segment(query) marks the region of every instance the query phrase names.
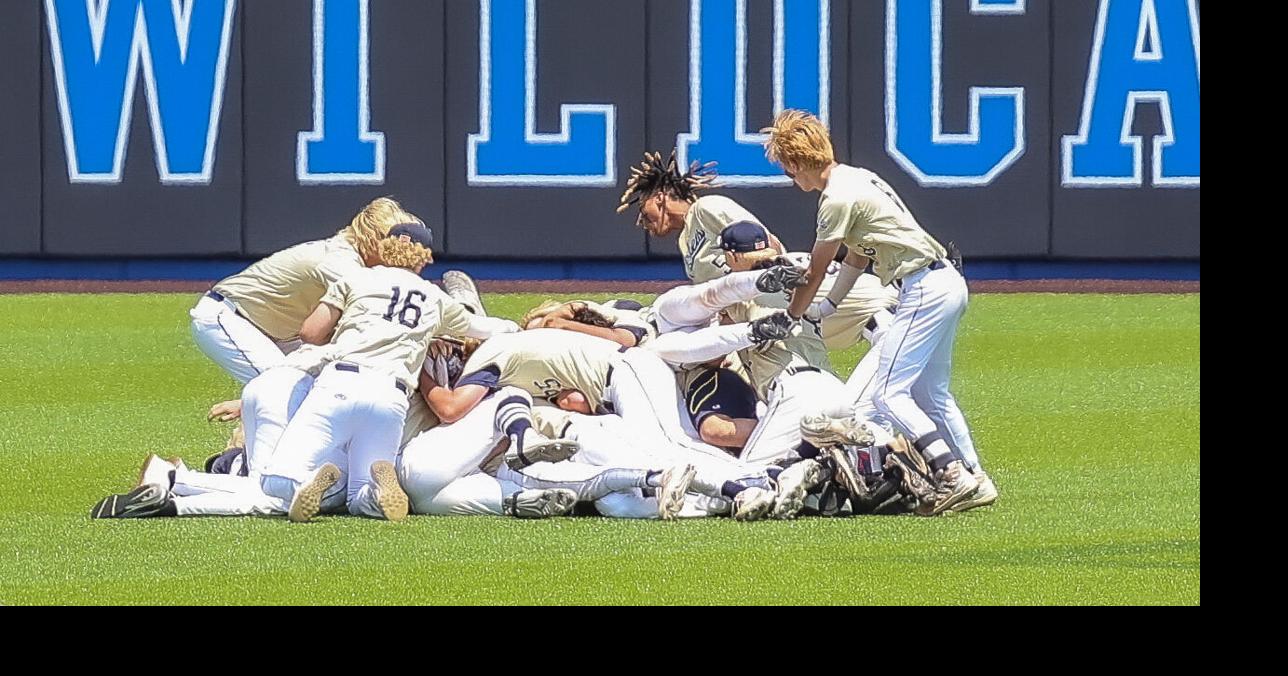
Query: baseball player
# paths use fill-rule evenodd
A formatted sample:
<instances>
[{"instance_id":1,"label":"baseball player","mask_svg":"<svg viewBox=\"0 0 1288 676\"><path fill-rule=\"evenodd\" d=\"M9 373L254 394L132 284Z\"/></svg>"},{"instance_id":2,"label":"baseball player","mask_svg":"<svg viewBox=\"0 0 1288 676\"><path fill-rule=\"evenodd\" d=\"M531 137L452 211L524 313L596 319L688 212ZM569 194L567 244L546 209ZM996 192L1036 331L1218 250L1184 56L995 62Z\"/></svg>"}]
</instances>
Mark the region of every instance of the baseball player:
<instances>
[{"instance_id":1,"label":"baseball player","mask_svg":"<svg viewBox=\"0 0 1288 676\"><path fill-rule=\"evenodd\" d=\"M287 360L289 365L317 375L312 388L280 438L277 449L260 479L265 494L291 501L288 517L297 522L310 520L346 472L328 459L340 448L348 456L345 501L351 514L401 521L408 513L408 498L399 485L394 465L400 433L407 413L409 393L415 389L432 334L465 336L474 315L418 274L432 259L432 233L422 224L398 224L379 243L381 266L355 271L332 285L300 330L301 338L314 347L298 350Z\"/></svg>"},{"instance_id":2,"label":"baseball player","mask_svg":"<svg viewBox=\"0 0 1288 676\"><path fill-rule=\"evenodd\" d=\"M378 242L397 223L423 223L390 198L379 198L364 207L346 227L330 238L295 245L253 264L245 270L215 284L190 312L192 336L199 349L242 384L281 362L283 356L298 347L300 327L331 284L350 272L379 262Z\"/></svg>"},{"instance_id":3,"label":"baseball player","mask_svg":"<svg viewBox=\"0 0 1288 676\"><path fill-rule=\"evenodd\" d=\"M687 277L694 283L709 281L735 271L751 269L751 263L788 253L780 240L749 211L726 196L699 194L715 185L714 162L701 166L694 163L684 175L679 172L673 150L669 161L663 162L659 153L646 153L644 162L634 168L618 207L619 213L637 204L639 210L637 223L656 238L679 232L678 244ZM890 309L898 299L893 290L885 289L877 278L860 280L836 305L836 311L822 318L822 333L827 349L847 349L867 334L880 331L881 309ZM748 265L740 267L721 245L720 235L727 228L739 223L759 226L765 236L764 258L741 252ZM816 291L821 303L836 283L836 273L830 273Z\"/></svg>"},{"instance_id":4,"label":"baseball player","mask_svg":"<svg viewBox=\"0 0 1288 676\"><path fill-rule=\"evenodd\" d=\"M848 376L846 385L855 404L855 417L866 420L881 420L871 396L880 354L880 342L893 320L893 310L898 298L893 289L884 286L875 275L864 273L849 293L844 295L838 306L831 306L826 294L831 292L840 266L834 263L828 266L828 274L819 292L820 303L832 310L817 323L827 349L845 349L856 343L859 338L867 340L870 348ZM769 245L769 234L762 225L752 222L740 222L728 226L719 235L719 247L726 252L725 261L734 272L766 265L786 263L803 268L809 268L810 254L794 253L780 255ZM761 306L786 309L792 300L792 290L761 297L756 300Z\"/></svg>"},{"instance_id":5,"label":"baseball player","mask_svg":"<svg viewBox=\"0 0 1288 676\"><path fill-rule=\"evenodd\" d=\"M788 311L793 318L819 317L841 301L870 262L883 283L899 289L898 307L881 349L872 397L879 412L909 433L914 445L924 456L945 496L932 510L936 514L957 505L959 509L991 504L997 497L996 489L982 469L963 416L949 390L952 350L958 324L967 304L967 285L957 270L945 258L948 252L922 228L890 186L871 171L837 163L827 129L818 118L799 110L786 110L767 129L766 154L805 192L819 191L818 228L810 266L810 283L794 295ZM828 299L824 303L813 302L827 267L843 243L850 249Z\"/></svg>"}]
</instances>

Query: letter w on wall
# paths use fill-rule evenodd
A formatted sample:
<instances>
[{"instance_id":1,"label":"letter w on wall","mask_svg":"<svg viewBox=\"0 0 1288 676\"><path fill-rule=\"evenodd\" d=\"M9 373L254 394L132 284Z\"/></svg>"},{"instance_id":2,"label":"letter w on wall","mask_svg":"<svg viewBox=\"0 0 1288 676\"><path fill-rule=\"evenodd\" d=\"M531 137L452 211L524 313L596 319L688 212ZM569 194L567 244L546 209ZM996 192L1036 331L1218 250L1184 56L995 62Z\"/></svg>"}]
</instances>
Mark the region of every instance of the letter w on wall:
<instances>
[{"instance_id":1,"label":"letter w on wall","mask_svg":"<svg viewBox=\"0 0 1288 676\"><path fill-rule=\"evenodd\" d=\"M120 183L131 123L135 87L142 69L160 181L165 184L208 184L212 177L236 0L45 0L51 52L70 180L74 183Z\"/></svg>"}]
</instances>

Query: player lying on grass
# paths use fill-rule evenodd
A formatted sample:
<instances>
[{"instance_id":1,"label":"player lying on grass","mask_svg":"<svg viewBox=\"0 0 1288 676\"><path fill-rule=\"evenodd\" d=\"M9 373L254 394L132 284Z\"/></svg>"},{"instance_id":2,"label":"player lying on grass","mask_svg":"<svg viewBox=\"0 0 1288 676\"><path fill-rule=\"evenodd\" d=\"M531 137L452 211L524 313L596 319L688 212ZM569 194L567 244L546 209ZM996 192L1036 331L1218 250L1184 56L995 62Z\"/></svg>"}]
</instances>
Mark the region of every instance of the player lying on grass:
<instances>
[{"instance_id":1,"label":"player lying on grass","mask_svg":"<svg viewBox=\"0 0 1288 676\"><path fill-rule=\"evenodd\" d=\"M922 228L892 188L871 171L837 163L827 128L819 119L803 111L789 110L781 113L767 131L766 153L803 192L821 191L817 219L818 229L810 266L810 283L794 295L788 311L794 319L822 312L815 298L828 265L844 243L849 250L828 302L837 304L869 265L885 286L893 285L899 292L898 307L880 351L876 378L872 386L873 402L880 414L908 433L933 470L937 487L948 495L934 507L941 511L961 502L984 506L996 499L996 489L981 467L965 419L949 391L952 351L957 327L968 303L965 280L947 259L948 251Z\"/></svg>"}]
</instances>

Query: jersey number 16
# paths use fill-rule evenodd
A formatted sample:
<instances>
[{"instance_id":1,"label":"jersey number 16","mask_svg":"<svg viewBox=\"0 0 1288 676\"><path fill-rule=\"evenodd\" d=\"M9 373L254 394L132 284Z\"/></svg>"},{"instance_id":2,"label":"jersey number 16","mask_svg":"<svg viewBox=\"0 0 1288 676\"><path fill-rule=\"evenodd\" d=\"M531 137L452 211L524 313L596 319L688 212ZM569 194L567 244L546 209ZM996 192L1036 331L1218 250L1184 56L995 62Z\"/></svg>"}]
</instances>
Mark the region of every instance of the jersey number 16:
<instances>
[{"instance_id":1,"label":"jersey number 16","mask_svg":"<svg viewBox=\"0 0 1288 676\"><path fill-rule=\"evenodd\" d=\"M397 310L397 321L401 324L412 329L416 328L422 316L422 309L412 301L418 297L421 302L427 298L423 292L412 290L406 294L401 310ZM392 296L387 311L382 318L388 321L395 321L395 313L401 294L401 288L395 285L392 290Z\"/></svg>"}]
</instances>

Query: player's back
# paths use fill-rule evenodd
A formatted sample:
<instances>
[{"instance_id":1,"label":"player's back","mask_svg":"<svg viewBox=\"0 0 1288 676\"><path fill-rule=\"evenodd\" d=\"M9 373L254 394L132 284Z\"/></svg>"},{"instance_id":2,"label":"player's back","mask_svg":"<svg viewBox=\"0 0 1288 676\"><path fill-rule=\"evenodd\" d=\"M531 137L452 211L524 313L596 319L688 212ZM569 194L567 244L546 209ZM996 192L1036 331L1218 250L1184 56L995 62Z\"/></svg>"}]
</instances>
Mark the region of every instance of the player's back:
<instances>
[{"instance_id":1,"label":"player's back","mask_svg":"<svg viewBox=\"0 0 1288 676\"><path fill-rule=\"evenodd\" d=\"M848 247L874 261L873 271L886 286L895 279L946 255L942 246L924 230L904 203L881 178L869 170L842 164L834 167L819 202L819 240L825 241L843 240Z\"/></svg>"},{"instance_id":2,"label":"player's back","mask_svg":"<svg viewBox=\"0 0 1288 676\"><path fill-rule=\"evenodd\" d=\"M718 278L729 272L722 249L718 245L719 235L727 226L740 221L760 222L752 213L730 198L720 195L706 195L693 202L685 219L685 224L679 236L678 243L687 276L693 283L701 283Z\"/></svg>"},{"instance_id":3,"label":"player's back","mask_svg":"<svg viewBox=\"0 0 1288 676\"><path fill-rule=\"evenodd\" d=\"M357 270L345 276L329 289L322 302L342 310L330 347L334 358L387 373L414 387L431 338L440 331L445 313L443 306L451 301L439 288L411 271L399 268L377 266Z\"/></svg>"},{"instance_id":4,"label":"player's back","mask_svg":"<svg viewBox=\"0 0 1288 676\"><path fill-rule=\"evenodd\" d=\"M289 247L251 265L243 271L218 282L213 289L235 304L241 314L272 338L282 341L294 338L303 322L314 309L330 284L349 273L363 268L363 262L357 251L340 235L328 239L306 242Z\"/></svg>"},{"instance_id":5,"label":"player's back","mask_svg":"<svg viewBox=\"0 0 1288 676\"><path fill-rule=\"evenodd\" d=\"M583 393L593 409L601 404L612 366L617 360L620 346L613 342L590 335L556 329L534 329L496 336L484 341L469 359L463 371L462 383L468 376L492 366L497 371L499 385L510 385L524 389L536 397L551 401L562 390L574 389Z\"/></svg>"}]
</instances>

